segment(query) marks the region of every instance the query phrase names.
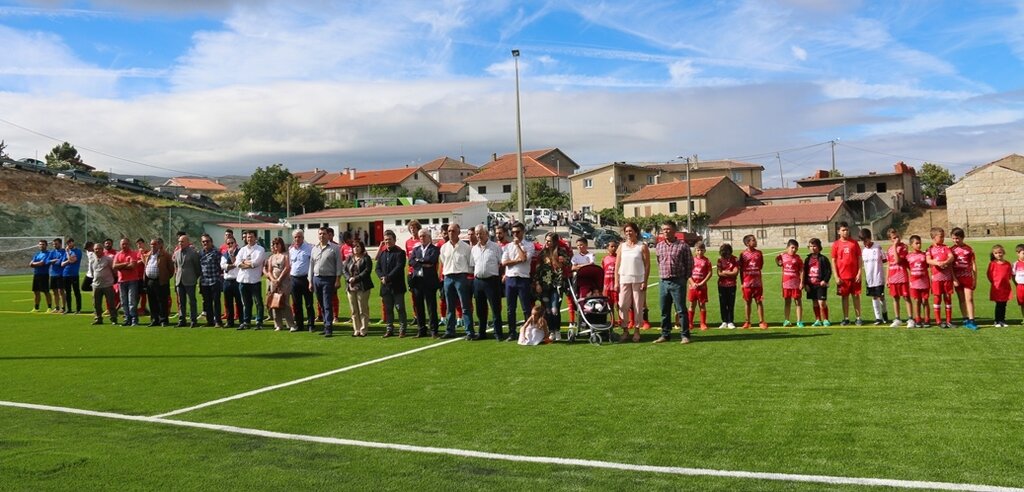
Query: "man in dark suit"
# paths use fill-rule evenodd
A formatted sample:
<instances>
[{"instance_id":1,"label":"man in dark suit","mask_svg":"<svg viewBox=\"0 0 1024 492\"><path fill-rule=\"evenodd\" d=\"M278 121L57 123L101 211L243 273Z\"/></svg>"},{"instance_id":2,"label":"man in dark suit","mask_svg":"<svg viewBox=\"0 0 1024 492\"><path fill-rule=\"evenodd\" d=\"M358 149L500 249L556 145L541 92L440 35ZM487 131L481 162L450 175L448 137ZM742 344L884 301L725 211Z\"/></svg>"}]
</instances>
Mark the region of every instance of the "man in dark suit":
<instances>
[{"instance_id":1,"label":"man in dark suit","mask_svg":"<svg viewBox=\"0 0 1024 492\"><path fill-rule=\"evenodd\" d=\"M420 243L413 251L410 261L412 271L410 275L410 287L412 291L415 312L419 313L417 338L427 336L426 319L429 315L430 325L430 332L433 337L438 338L439 322L437 308L437 294L440 287L437 265L439 254L439 248L432 242L430 229L424 228L418 232Z\"/></svg>"},{"instance_id":2,"label":"man in dark suit","mask_svg":"<svg viewBox=\"0 0 1024 492\"><path fill-rule=\"evenodd\" d=\"M397 310L397 318L400 322L399 337L405 337L408 323L405 305L406 283L406 255L404 250L396 245L396 236L393 231L387 230L384 234L384 240L381 244L376 266L376 270L380 283L381 298L384 304L387 323L385 338L394 336L394 322L396 318L394 311Z\"/></svg>"},{"instance_id":3,"label":"man in dark suit","mask_svg":"<svg viewBox=\"0 0 1024 492\"><path fill-rule=\"evenodd\" d=\"M198 318L196 293L195 288L201 273L200 256L192 246L188 235L181 235L178 240L178 248L172 256L175 267L175 284L179 309L179 320L177 326L184 327L186 314L190 314L190 327L196 327Z\"/></svg>"}]
</instances>

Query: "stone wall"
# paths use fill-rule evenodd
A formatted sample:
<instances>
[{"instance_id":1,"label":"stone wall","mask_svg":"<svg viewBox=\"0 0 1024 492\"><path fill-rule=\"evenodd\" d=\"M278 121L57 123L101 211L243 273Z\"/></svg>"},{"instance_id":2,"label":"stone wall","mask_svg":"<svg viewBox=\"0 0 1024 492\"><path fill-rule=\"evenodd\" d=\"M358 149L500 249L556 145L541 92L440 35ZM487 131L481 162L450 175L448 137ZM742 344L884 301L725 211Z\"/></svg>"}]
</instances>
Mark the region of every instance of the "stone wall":
<instances>
[{"instance_id":1,"label":"stone wall","mask_svg":"<svg viewBox=\"0 0 1024 492\"><path fill-rule=\"evenodd\" d=\"M963 227L969 236L1015 236L1024 235L1024 174L998 166L991 166L978 170L946 189L948 221L951 227Z\"/></svg>"}]
</instances>

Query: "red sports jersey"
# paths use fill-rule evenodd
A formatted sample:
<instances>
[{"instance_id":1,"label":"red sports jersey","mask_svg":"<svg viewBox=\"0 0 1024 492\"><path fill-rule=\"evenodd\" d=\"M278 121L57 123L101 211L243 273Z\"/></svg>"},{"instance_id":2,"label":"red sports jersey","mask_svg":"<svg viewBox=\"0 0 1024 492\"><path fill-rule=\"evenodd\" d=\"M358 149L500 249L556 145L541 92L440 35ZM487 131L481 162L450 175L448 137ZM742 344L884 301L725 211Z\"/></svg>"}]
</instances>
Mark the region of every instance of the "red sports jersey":
<instances>
[{"instance_id":1,"label":"red sports jersey","mask_svg":"<svg viewBox=\"0 0 1024 492\"><path fill-rule=\"evenodd\" d=\"M928 267L926 253L919 252L908 252L906 259L908 264L910 288L915 289L929 289L929 284Z\"/></svg>"},{"instance_id":2,"label":"red sports jersey","mask_svg":"<svg viewBox=\"0 0 1024 492\"><path fill-rule=\"evenodd\" d=\"M799 289L803 270L803 262L799 256L795 254L783 253L779 255L782 263L782 289Z\"/></svg>"},{"instance_id":3,"label":"red sports jersey","mask_svg":"<svg viewBox=\"0 0 1024 492\"><path fill-rule=\"evenodd\" d=\"M738 266L738 262L736 257L731 255L727 257L720 257L717 262L718 271L727 270L732 270ZM719 276L718 285L724 287L734 287L738 284L735 276L729 277Z\"/></svg>"},{"instance_id":4,"label":"red sports jersey","mask_svg":"<svg viewBox=\"0 0 1024 492\"><path fill-rule=\"evenodd\" d=\"M952 266L954 275L957 279L962 278L968 278L973 276L971 266L975 260L975 255L972 248L968 245L964 244L961 246L953 246L951 250L954 256L954 260Z\"/></svg>"},{"instance_id":5,"label":"red sports jersey","mask_svg":"<svg viewBox=\"0 0 1024 492\"><path fill-rule=\"evenodd\" d=\"M1004 260L1000 262L992 261L988 267L987 276L991 284L990 296L990 300L997 302L1009 302L1012 291L1010 279L1013 268L1009 262Z\"/></svg>"},{"instance_id":6,"label":"red sports jersey","mask_svg":"<svg viewBox=\"0 0 1024 492\"><path fill-rule=\"evenodd\" d=\"M415 248L421 244L420 239L414 237L407 239L405 247L407 255L407 260L411 259L412 254ZM408 268L408 272L411 273L413 272L413 265L409 262Z\"/></svg>"},{"instance_id":7,"label":"red sports jersey","mask_svg":"<svg viewBox=\"0 0 1024 492\"><path fill-rule=\"evenodd\" d=\"M711 261L706 257L694 257L693 260L694 264L691 276L692 280L697 283L703 280L707 277L711 275Z\"/></svg>"},{"instance_id":8,"label":"red sports jersey","mask_svg":"<svg viewBox=\"0 0 1024 492\"><path fill-rule=\"evenodd\" d=\"M908 249L905 243L900 242L889 247L887 251L888 275L887 284L900 284L908 282L907 271L907 261Z\"/></svg>"},{"instance_id":9,"label":"red sports jersey","mask_svg":"<svg viewBox=\"0 0 1024 492\"><path fill-rule=\"evenodd\" d=\"M856 241L839 239L833 243L831 253L835 266L837 278L844 280L851 280L856 278L859 272L861 264L861 250L859 245Z\"/></svg>"},{"instance_id":10,"label":"red sports jersey","mask_svg":"<svg viewBox=\"0 0 1024 492\"><path fill-rule=\"evenodd\" d=\"M931 245L927 251L927 257L936 261L945 261L953 255L952 249L945 245ZM952 265L945 268L940 268L933 265L931 271L932 281L949 281L953 279Z\"/></svg>"},{"instance_id":11,"label":"red sports jersey","mask_svg":"<svg viewBox=\"0 0 1024 492\"><path fill-rule=\"evenodd\" d=\"M763 253L756 249L752 251L748 249L743 251L740 256L740 268L742 276L742 286L746 288L758 287L762 286Z\"/></svg>"},{"instance_id":12,"label":"red sports jersey","mask_svg":"<svg viewBox=\"0 0 1024 492\"><path fill-rule=\"evenodd\" d=\"M615 265L617 256L607 255L602 259L602 263L601 265L604 271L604 288L607 290L614 288L615 276Z\"/></svg>"},{"instance_id":13,"label":"red sports jersey","mask_svg":"<svg viewBox=\"0 0 1024 492\"><path fill-rule=\"evenodd\" d=\"M807 258L808 274L808 278L809 282L813 285L819 285L820 279L820 264L818 258L815 256L810 256L810 254Z\"/></svg>"}]
</instances>

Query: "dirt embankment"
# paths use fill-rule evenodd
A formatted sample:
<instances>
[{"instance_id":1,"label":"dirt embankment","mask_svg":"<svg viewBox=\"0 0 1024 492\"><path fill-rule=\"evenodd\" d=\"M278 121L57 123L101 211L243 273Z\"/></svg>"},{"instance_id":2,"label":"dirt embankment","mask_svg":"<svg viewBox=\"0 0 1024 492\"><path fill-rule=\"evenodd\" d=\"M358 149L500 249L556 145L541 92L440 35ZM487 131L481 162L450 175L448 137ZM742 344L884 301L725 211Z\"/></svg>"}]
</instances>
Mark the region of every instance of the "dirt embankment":
<instances>
[{"instance_id":1,"label":"dirt embankment","mask_svg":"<svg viewBox=\"0 0 1024 492\"><path fill-rule=\"evenodd\" d=\"M0 168L0 237L62 235L74 237L81 247L86 240L100 240L107 237L117 240L122 237L135 238L168 237L168 231L185 231L192 235L202 234L204 222L236 221L236 217L185 206L175 202L138 195L105 186L85 184L18 170ZM25 254L25 262L9 260L0 254L0 273L29 273L25 267L31 252Z\"/></svg>"}]
</instances>

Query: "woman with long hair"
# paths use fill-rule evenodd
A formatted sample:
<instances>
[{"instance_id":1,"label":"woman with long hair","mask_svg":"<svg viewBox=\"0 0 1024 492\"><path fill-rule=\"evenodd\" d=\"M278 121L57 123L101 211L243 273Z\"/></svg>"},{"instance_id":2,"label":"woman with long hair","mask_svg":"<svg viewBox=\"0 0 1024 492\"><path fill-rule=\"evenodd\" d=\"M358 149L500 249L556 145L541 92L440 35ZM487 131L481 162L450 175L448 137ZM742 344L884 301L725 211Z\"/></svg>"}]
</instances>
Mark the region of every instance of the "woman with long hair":
<instances>
[{"instance_id":1,"label":"woman with long hair","mask_svg":"<svg viewBox=\"0 0 1024 492\"><path fill-rule=\"evenodd\" d=\"M561 240L557 233L549 232L545 237L545 245L540 254L540 262L537 270L535 290L545 309L545 317L553 340L560 340L561 302L568 285L568 277L570 270L570 256L567 250L560 245Z\"/></svg>"},{"instance_id":2,"label":"woman with long hair","mask_svg":"<svg viewBox=\"0 0 1024 492\"><path fill-rule=\"evenodd\" d=\"M344 262L343 271L348 284L346 290L351 310L353 329L352 336L365 337L369 321L368 300L374 285L371 278L372 266L372 260L366 253L365 246L361 240L355 239L352 243L352 255Z\"/></svg>"},{"instance_id":3,"label":"woman with long hair","mask_svg":"<svg viewBox=\"0 0 1024 492\"><path fill-rule=\"evenodd\" d=\"M286 247L281 237L275 237L271 243L271 254L264 266L264 272L268 279L268 297L278 295L280 299L275 307L270 307L271 315L274 321L275 331L281 331L285 326L292 332L298 331L289 302L292 288L290 273L290 262Z\"/></svg>"},{"instance_id":4,"label":"woman with long hair","mask_svg":"<svg viewBox=\"0 0 1024 492\"><path fill-rule=\"evenodd\" d=\"M621 341L625 342L629 340L629 328L626 323L631 308L636 319L642 319L643 311L646 304L646 291L650 270L650 254L647 245L638 239L640 230L636 223L630 222L624 226L623 231L625 238L619 248L616 260L615 288L619 293L620 316L624 335ZM640 329L638 323L635 327L632 339L635 343L640 341Z\"/></svg>"}]
</instances>

